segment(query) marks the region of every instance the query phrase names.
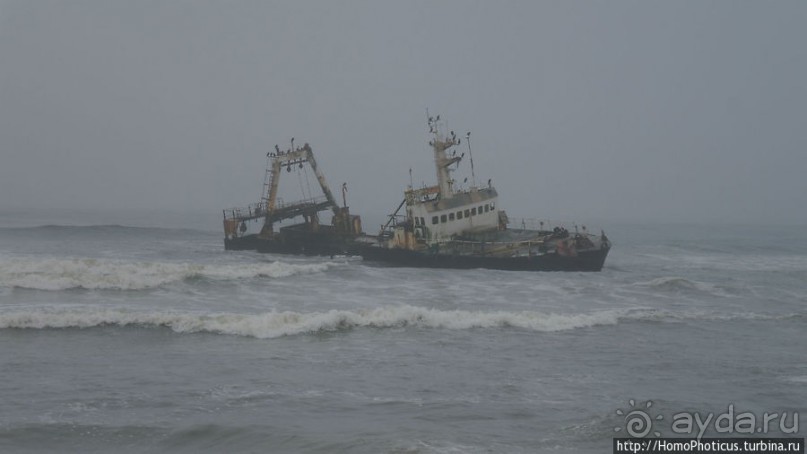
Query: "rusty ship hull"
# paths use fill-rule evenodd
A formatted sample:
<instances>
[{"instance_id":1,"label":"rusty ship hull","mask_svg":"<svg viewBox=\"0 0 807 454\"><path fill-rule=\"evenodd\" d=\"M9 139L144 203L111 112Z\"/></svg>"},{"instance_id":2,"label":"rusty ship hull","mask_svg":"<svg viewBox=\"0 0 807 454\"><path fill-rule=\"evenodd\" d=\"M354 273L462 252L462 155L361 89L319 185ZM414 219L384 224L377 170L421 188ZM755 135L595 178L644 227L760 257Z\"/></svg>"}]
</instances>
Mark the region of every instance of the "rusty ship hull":
<instances>
[{"instance_id":1,"label":"rusty ship hull","mask_svg":"<svg viewBox=\"0 0 807 454\"><path fill-rule=\"evenodd\" d=\"M432 253L425 251L417 251L395 248L386 248L375 246L365 246L359 252L365 260L391 266L461 269L475 269L479 268L512 271L565 271L596 272L602 269L610 248L580 252L574 257L560 255L556 253L530 256L509 257Z\"/></svg>"},{"instance_id":2,"label":"rusty ship hull","mask_svg":"<svg viewBox=\"0 0 807 454\"><path fill-rule=\"evenodd\" d=\"M352 236L346 236L329 229L323 231L323 227L331 226L320 226L320 232L310 232L305 223L280 229L281 231L269 237L263 237L259 234L252 234L224 239L225 250L248 250L265 253L317 256L358 255L358 250Z\"/></svg>"}]
</instances>

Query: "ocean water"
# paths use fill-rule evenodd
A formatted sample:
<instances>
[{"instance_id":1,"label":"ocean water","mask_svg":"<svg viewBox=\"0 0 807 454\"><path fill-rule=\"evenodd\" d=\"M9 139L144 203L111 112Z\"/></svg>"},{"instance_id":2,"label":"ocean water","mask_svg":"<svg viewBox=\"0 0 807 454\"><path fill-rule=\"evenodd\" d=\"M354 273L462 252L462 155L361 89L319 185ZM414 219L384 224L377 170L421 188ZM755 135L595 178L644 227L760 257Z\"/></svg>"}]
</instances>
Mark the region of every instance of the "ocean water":
<instances>
[{"instance_id":1,"label":"ocean water","mask_svg":"<svg viewBox=\"0 0 807 454\"><path fill-rule=\"evenodd\" d=\"M225 251L215 222L143 217L118 219L95 215L56 220L45 215L4 213L0 221L0 452L121 452L593 453L610 452L613 437L626 434L626 413L636 407L653 415L653 430L670 437L675 413L738 412L790 414L786 427L772 427L768 435L788 435L794 413L807 413L807 244L803 227L632 224L605 226L615 245L602 273L545 273L387 268L347 257L312 258Z\"/></svg>"}]
</instances>

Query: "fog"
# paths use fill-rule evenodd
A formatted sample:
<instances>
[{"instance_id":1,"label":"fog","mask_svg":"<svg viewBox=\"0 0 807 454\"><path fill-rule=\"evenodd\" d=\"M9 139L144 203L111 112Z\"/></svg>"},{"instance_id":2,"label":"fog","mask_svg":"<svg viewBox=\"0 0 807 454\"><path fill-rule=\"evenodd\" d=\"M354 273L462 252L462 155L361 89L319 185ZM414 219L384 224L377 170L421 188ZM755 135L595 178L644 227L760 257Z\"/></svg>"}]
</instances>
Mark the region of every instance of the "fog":
<instances>
[{"instance_id":1,"label":"fog","mask_svg":"<svg viewBox=\"0 0 807 454\"><path fill-rule=\"evenodd\" d=\"M786 224L807 222L807 45L807 3L799 1L554 2L408 1L71 1L0 1L0 211L30 208L70 210L167 210L220 213L222 209L260 200L267 153L279 145L310 143L334 193L346 181L352 211L374 220L396 208L411 177L415 185L436 183L425 112L440 116L462 137L470 130L477 182L491 180L500 193L500 205L512 216L595 221L713 222ZM291 198L301 182L293 172L281 182ZM465 160L456 173L458 182L471 174Z\"/></svg>"}]
</instances>

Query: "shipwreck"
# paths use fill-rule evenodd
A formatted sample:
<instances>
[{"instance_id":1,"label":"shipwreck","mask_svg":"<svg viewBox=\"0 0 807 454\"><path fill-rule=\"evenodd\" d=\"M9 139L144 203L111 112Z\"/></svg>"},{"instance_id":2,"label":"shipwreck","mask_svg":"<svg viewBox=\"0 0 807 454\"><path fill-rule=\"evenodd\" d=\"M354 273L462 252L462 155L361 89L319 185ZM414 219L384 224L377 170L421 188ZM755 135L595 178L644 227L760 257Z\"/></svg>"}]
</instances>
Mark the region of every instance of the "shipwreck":
<instances>
[{"instance_id":1,"label":"shipwreck","mask_svg":"<svg viewBox=\"0 0 807 454\"><path fill-rule=\"evenodd\" d=\"M307 142L302 147L295 147L293 138L289 149L282 150L276 145L274 151L267 153L267 164L261 200L248 206L223 210L224 244L226 250L255 250L260 252L313 255L339 255L355 253L354 239L362 233L361 217L351 214L346 199L346 184L342 185L342 206L338 204L322 172L318 166L311 147ZM293 202L285 202L277 196L282 173L307 172L308 167L312 170L322 194L315 196L309 187L303 198ZM320 213L331 211L331 224L320 223ZM302 218L302 222L280 227L280 222ZM260 231L250 234L250 226L254 222L260 224Z\"/></svg>"}]
</instances>

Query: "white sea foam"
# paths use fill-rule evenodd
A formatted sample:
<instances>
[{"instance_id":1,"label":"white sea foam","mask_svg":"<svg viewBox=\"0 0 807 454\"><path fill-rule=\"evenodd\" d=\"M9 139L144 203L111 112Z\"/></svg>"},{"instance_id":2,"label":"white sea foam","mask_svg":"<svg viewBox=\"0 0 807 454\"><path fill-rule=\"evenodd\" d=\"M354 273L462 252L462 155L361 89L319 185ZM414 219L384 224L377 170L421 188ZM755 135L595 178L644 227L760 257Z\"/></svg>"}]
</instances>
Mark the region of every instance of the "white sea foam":
<instances>
[{"instance_id":1,"label":"white sea foam","mask_svg":"<svg viewBox=\"0 0 807 454\"><path fill-rule=\"evenodd\" d=\"M139 262L105 259L77 258L73 259L51 258L5 258L0 264L0 286L47 290L62 290L71 288L137 290L157 287L170 283L196 277L223 280L263 277L278 278L304 273L320 272L338 264L334 262L303 264L293 264L281 262L261 263L248 263L236 265L202 264L167 262Z\"/></svg>"},{"instance_id":2,"label":"white sea foam","mask_svg":"<svg viewBox=\"0 0 807 454\"><path fill-rule=\"evenodd\" d=\"M562 314L531 311L494 311L490 312L455 310L446 311L428 308L403 305L369 309L343 310L304 313L291 311L250 314L217 313L205 314L177 312L135 312L122 309L104 309L80 306L63 309L49 308L0 312L0 329L88 328L107 325L126 326L163 326L179 333L195 333L202 332L263 338L269 338L310 333L331 332L364 327L380 328L413 327L460 330L479 328L483 329L511 327L541 332L554 332L609 325L633 321L674 322L687 319L702 320L760 319L773 318L752 314L738 314L730 317L703 313L673 313L648 309L614 309L588 313Z\"/></svg>"}]
</instances>

